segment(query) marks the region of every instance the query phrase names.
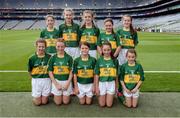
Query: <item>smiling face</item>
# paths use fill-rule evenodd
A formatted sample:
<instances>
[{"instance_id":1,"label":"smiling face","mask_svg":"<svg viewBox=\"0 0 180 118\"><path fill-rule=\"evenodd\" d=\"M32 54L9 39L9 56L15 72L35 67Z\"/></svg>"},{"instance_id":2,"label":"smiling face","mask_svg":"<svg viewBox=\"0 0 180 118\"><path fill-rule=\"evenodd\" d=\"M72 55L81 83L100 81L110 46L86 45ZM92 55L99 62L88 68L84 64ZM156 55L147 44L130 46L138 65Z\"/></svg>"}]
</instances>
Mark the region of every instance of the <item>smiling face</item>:
<instances>
[{"instance_id":1,"label":"smiling face","mask_svg":"<svg viewBox=\"0 0 180 118\"><path fill-rule=\"evenodd\" d=\"M127 52L126 58L127 58L129 64L133 64L135 62L136 58L136 57L135 53Z\"/></svg>"},{"instance_id":2,"label":"smiling face","mask_svg":"<svg viewBox=\"0 0 180 118\"><path fill-rule=\"evenodd\" d=\"M65 48L65 46L64 42L57 42L56 45L56 49L58 53L63 53Z\"/></svg>"},{"instance_id":3,"label":"smiling face","mask_svg":"<svg viewBox=\"0 0 180 118\"><path fill-rule=\"evenodd\" d=\"M122 23L123 21L123 27L126 28L130 28L130 26L132 22L132 21L131 17L127 16L123 16Z\"/></svg>"},{"instance_id":4,"label":"smiling face","mask_svg":"<svg viewBox=\"0 0 180 118\"><path fill-rule=\"evenodd\" d=\"M68 10L66 11L64 11L64 15L65 21L66 23L71 24L72 23L73 15L72 11Z\"/></svg>"},{"instance_id":5,"label":"smiling face","mask_svg":"<svg viewBox=\"0 0 180 118\"><path fill-rule=\"evenodd\" d=\"M103 45L102 48L102 52L104 56L109 57L111 53L111 47L108 45Z\"/></svg>"},{"instance_id":6,"label":"smiling face","mask_svg":"<svg viewBox=\"0 0 180 118\"><path fill-rule=\"evenodd\" d=\"M54 17L50 17L50 16L46 18L46 23L47 27L52 28L54 27L55 21L53 18Z\"/></svg>"},{"instance_id":7,"label":"smiling face","mask_svg":"<svg viewBox=\"0 0 180 118\"><path fill-rule=\"evenodd\" d=\"M80 48L81 52L81 54L85 56L89 54L89 47L87 45L83 45L83 43Z\"/></svg>"},{"instance_id":8,"label":"smiling face","mask_svg":"<svg viewBox=\"0 0 180 118\"><path fill-rule=\"evenodd\" d=\"M83 20L84 20L86 24L91 24L93 20L93 17L91 13L84 13L83 16Z\"/></svg>"},{"instance_id":9,"label":"smiling face","mask_svg":"<svg viewBox=\"0 0 180 118\"><path fill-rule=\"evenodd\" d=\"M36 44L36 50L38 55L43 55L45 52L45 47L46 49L45 43L39 42Z\"/></svg>"},{"instance_id":10,"label":"smiling face","mask_svg":"<svg viewBox=\"0 0 180 118\"><path fill-rule=\"evenodd\" d=\"M113 27L113 26L112 22L108 21L104 23L106 32L111 33L112 33Z\"/></svg>"}]
</instances>

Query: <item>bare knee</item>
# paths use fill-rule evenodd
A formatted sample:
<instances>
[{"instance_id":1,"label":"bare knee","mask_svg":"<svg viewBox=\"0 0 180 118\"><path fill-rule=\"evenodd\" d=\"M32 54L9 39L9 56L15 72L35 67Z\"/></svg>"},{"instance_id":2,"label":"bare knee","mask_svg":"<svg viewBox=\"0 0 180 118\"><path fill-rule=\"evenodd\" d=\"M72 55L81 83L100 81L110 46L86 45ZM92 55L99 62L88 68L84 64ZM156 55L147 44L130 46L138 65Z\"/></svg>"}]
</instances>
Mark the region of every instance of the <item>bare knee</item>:
<instances>
[{"instance_id":1,"label":"bare knee","mask_svg":"<svg viewBox=\"0 0 180 118\"><path fill-rule=\"evenodd\" d=\"M126 103L125 106L129 108L131 108L131 104Z\"/></svg>"},{"instance_id":2,"label":"bare knee","mask_svg":"<svg viewBox=\"0 0 180 118\"><path fill-rule=\"evenodd\" d=\"M113 104L111 103L107 103L107 107L110 108L111 108Z\"/></svg>"},{"instance_id":3,"label":"bare knee","mask_svg":"<svg viewBox=\"0 0 180 118\"><path fill-rule=\"evenodd\" d=\"M137 104L133 104L132 106L133 108L137 108Z\"/></svg>"},{"instance_id":4,"label":"bare knee","mask_svg":"<svg viewBox=\"0 0 180 118\"><path fill-rule=\"evenodd\" d=\"M55 104L59 106L60 105L62 104L62 101L55 101L54 99Z\"/></svg>"},{"instance_id":5,"label":"bare knee","mask_svg":"<svg viewBox=\"0 0 180 118\"><path fill-rule=\"evenodd\" d=\"M60 105L62 104L62 100L60 99L58 99L54 97L54 103L59 106Z\"/></svg>"},{"instance_id":6,"label":"bare knee","mask_svg":"<svg viewBox=\"0 0 180 118\"><path fill-rule=\"evenodd\" d=\"M63 104L67 105L68 104L70 103L70 100L63 100Z\"/></svg>"},{"instance_id":7,"label":"bare knee","mask_svg":"<svg viewBox=\"0 0 180 118\"><path fill-rule=\"evenodd\" d=\"M33 104L36 106L40 106L41 104L41 100L39 99L33 99Z\"/></svg>"},{"instance_id":8,"label":"bare knee","mask_svg":"<svg viewBox=\"0 0 180 118\"><path fill-rule=\"evenodd\" d=\"M85 97L81 98L80 97L79 101L81 105L84 105L86 101L85 102Z\"/></svg>"},{"instance_id":9,"label":"bare knee","mask_svg":"<svg viewBox=\"0 0 180 118\"><path fill-rule=\"evenodd\" d=\"M83 105L85 104L85 100L80 100L80 104Z\"/></svg>"},{"instance_id":10,"label":"bare knee","mask_svg":"<svg viewBox=\"0 0 180 118\"><path fill-rule=\"evenodd\" d=\"M87 105L91 105L92 103L92 98L88 97L86 97L86 103Z\"/></svg>"},{"instance_id":11,"label":"bare knee","mask_svg":"<svg viewBox=\"0 0 180 118\"><path fill-rule=\"evenodd\" d=\"M42 97L42 104L44 105L48 103L48 97Z\"/></svg>"}]
</instances>

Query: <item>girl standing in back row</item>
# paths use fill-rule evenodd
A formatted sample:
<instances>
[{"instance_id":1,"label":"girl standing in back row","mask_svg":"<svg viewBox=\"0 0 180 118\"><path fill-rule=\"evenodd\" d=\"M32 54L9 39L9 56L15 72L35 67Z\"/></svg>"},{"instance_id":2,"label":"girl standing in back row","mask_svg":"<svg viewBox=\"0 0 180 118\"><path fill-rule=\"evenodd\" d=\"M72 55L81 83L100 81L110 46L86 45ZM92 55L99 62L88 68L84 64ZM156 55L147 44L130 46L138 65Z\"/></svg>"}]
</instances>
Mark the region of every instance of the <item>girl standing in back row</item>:
<instances>
[{"instance_id":1,"label":"girl standing in back row","mask_svg":"<svg viewBox=\"0 0 180 118\"><path fill-rule=\"evenodd\" d=\"M74 59L79 56L79 47L78 49L79 43L79 25L73 22L74 13L72 9L68 8L66 8L63 13L65 21L64 22L64 23L59 26L60 37L61 37L65 40L65 44L66 46L65 51Z\"/></svg>"},{"instance_id":2,"label":"girl standing in back row","mask_svg":"<svg viewBox=\"0 0 180 118\"><path fill-rule=\"evenodd\" d=\"M85 10L83 13L83 17L82 15L83 20L82 24L80 28L80 42L88 42L90 44L90 48L89 52L90 56L97 58L97 50L96 52L97 46L97 40L100 32L99 30L94 23L94 13L90 10Z\"/></svg>"},{"instance_id":3,"label":"girl standing in back row","mask_svg":"<svg viewBox=\"0 0 180 118\"><path fill-rule=\"evenodd\" d=\"M121 50L118 57L119 65L121 65L125 63L127 61L126 56L127 50L131 48L135 48L136 45L137 47L138 42L138 38L137 33L133 27L132 24L132 17L128 15L124 15L122 18L123 26L123 28L118 30L117 33L122 49Z\"/></svg>"},{"instance_id":4,"label":"girl standing in back row","mask_svg":"<svg viewBox=\"0 0 180 118\"><path fill-rule=\"evenodd\" d=\"M55 19L53 15L47 15L46 18L46 22L47 28L43 29L40 34L40 38L46 39L45 40L47 45L46 52L47 53L51 55L54 55L56 53L56 49L55 47L56 43L56 39L59 38L59 31L54 27L55 23Z\"/></svg>"},{"instance_id":5,"label":"girl standing in back row","mask_svg":"<svg viewBox=\"0 0 180 118\"><path fill-rule=\"evenodd\" d=\"M97 44L98 45L97 48L99 54L102 55L102 47L101 47L104 41L106 41L110 42L112 47L112 51L111 56L115 58L117 57L120 51L121 47L120 48L120 43L117 36L114 31L113 28L113 24L114 24L112 19L110 18L106 18L104 21L105 30L106 31L100 34L98 39Z\"/></svg>"}]
</instances>

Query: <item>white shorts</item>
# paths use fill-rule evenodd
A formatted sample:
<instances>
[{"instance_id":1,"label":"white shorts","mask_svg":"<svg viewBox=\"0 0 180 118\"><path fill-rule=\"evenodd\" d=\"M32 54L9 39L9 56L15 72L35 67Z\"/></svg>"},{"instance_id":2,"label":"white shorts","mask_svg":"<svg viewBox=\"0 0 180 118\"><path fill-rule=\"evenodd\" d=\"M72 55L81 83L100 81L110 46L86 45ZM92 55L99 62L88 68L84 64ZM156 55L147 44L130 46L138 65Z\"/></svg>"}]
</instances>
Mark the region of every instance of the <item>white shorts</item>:
<instances>
[{"instance_id":1,"label":"white shorts","mask_svg":"<svg viewBox=\"0 0 180 118\"><path fill-rule=\"evenodd\" d=\"M100 95L112 94L111 95L115 94L115 81L110 81L112 82L99 82L99 85Z\"/></svg>"},{"instance_id":2,"label":"white shorts","mask_svg":"<svg viewBox=\"0 0 180 118\"><path fill-rule=\"evenodd\" d=\"M89 97L90 99L93 95L92 91L93 89L93 84L84 84L76 83L78 84L79 94L77 95L80 99L81 98L85 96Z\"/></svg>"},{"instance_id":3,"label":"white shorts","mask_svg":"<svg viewBox=\"0 0 180 118\"><path fill-rule=\"evenodd\" d=\"M74 59L80 56L80 52L78 47L66 47L65 50L66 53L68 54Z\"/></svg>"},{"instance_id":4,"label":"white shorts","mask_svg":"<svg viewBox=\"0 0 180 118\"><path fill-rule=\"evenodd\" d=\"M128 50L129 49L121 49L121 52L120 50L119 54L117 58L119 63L119 65L121 65L127 62L126 54Z\"/></svg>"},{"instance_id":5,"label":"white shorts","mask_svg":"<svg viewBox=\"0 0 180 118\"><path fill-rule=\"evenodd\" d=\"M58 90L52 82L52 88L51 93L52 93L57 96L61 96L62 95L66 96L70 96L70 95L72 91L72 84L70 81L70 84L67 90ZM62 87L66 84L67 80L63 81L58 81L60 80L54 79L58 82L56 83L59 83Z\"/></svg>"},{"instance_id":6,"label":"white shorts","mask_svg":"<svg viewBox=\"0 0 180 118\"><path fill-rule=\"evenodd\" d=\"M125 97L129 97L138 98L139 96L139 90L136 91L138 92L129 94L125 91L123 91L123 93Z\"/></svg>"},{"instance_id":7,"label":"white shorts","mask_svg":"<svg viewBox=\"0 0 180 118\"><path fill-rule=\"evenodd\" d=\"M51 89L51 82L50 78L35 78L37 79L32 78L31 85L32 83L32 96L34 97L49 96Z\"/></svg>"},{"instance_id":8,"label":"white shorts","mask_svg":"<svg viewBox=\"0 0 180 118\"><path fill-rule=\"evenodd\" d=\"M96 60L97 58L97 51L95 50L89 50L89 54L90 56L95 58Z\"/></svg>"}]
</instances>

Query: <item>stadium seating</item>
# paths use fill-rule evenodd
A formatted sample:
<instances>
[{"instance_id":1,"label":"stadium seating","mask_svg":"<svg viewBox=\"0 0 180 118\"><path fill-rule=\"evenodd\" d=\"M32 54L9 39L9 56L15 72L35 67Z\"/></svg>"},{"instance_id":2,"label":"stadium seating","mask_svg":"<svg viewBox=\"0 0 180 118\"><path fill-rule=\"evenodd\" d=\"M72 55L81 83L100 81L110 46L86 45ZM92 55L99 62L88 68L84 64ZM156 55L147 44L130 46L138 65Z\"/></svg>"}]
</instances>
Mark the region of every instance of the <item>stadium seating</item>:
<instances>
[{"instance_id":1,"label":"stadium seating","mask_svg":"<svg viewBox=\"0 0 180 118\"><path fill-rule=\"evenodd\" d=\"M150 31L157 29L161 31L173 30L180 31L179 26L180 14L176 12L180 9L177 3L180 3L178 0L165 0L167 1L159 0L106 0L102 2L101 0L65 0L61 1L57 0L49 0L45 1L39 0L20 0L16 1L12 0L0 0L0 14L0 29L9 30L13 29L17 30L22 29L41 29L45 27L45 23L44 18L47 14L52 14L56 17L57 21L55 26L58 27L58 25L62 23L63 19L62 16L63 8L68 7L74 8L75 14L75 21L80 25L81 14L84 9L89 9L95 12L95 20L99 28L103 28L104 24L103 20L109 17L113 18L114 22L115 29L121 27L122 27L121 18L123 14L128 14L133 16L133 25L138 28L145 30Z\"/></svg>"}]
</instances>

